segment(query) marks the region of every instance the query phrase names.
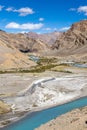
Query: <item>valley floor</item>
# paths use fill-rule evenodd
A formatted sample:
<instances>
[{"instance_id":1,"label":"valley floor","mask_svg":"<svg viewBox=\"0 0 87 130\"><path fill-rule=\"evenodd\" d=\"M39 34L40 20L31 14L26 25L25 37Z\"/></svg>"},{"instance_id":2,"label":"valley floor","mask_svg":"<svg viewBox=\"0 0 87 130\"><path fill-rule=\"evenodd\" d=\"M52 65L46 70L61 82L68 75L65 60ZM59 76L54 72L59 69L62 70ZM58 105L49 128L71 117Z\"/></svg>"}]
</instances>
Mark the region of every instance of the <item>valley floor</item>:
<instances>
[{"instance_id":1,"label":"valley floor","mask_svg":"<svg viewBox=\"0 0 87 130\"><path fill-rule=\"evenodd\" d=\"M75 67L71 67L66 69L70 71L73 73L62 72L48 71L41 73L28 73L6 74L1 74L0 77L0 100L4 103L8 105L8 110L10 106L10 112L4 115L5 111L0 115L0 127L2 127L19 119L24 116L28 113L34 111L45 109L50 107L62 104L87 95L87 73L86 69L80 68L82 69L78 69ZM51 130L50 128L46 130ZM6 108L7 110L7 105Z\"/></svg>"}]
</instances>

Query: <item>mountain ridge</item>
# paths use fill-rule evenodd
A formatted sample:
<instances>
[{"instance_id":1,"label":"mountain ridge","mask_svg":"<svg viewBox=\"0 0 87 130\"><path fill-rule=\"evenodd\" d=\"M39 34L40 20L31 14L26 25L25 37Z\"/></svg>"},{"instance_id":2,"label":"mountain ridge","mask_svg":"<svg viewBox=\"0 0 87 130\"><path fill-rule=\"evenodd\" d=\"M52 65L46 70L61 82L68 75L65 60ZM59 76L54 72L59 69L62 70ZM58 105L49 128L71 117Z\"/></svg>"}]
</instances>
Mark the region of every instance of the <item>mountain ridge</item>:
<instances>
[{"instance_id":1,"label":"mountain ridge","mask_svg":"<svg viewBox=\"0 0 87 130\"><path fill-rule=\"evenodd\" d=\"M72 25L70 29L66 32L64 32L58 40L55 40L57 41L53 44L52 48L54 51L54 49L58 50L58 53L62 53L66 54L67 53L74 54L78 52L78 53L82 53L87 50L87 20L83 20L83 21L78 22ZM82 48L85 48L83 49L82 50L81 52L81 47ZM80 52L79 50L80 48Z\"/></svg>"}]
</instances>

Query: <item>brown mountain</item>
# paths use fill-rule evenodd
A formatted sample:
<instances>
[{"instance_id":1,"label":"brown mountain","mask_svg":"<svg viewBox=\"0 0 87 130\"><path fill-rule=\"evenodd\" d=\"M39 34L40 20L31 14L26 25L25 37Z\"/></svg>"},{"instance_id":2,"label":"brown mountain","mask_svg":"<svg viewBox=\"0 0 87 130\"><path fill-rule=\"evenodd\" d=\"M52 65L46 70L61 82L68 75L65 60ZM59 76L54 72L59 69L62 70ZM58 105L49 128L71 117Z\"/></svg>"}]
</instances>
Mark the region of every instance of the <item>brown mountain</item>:
<instances>
[{"instance_id":1,"label":"brown mountain","mask_svg":"<svg viewBox=\"0 0 87 130\"><path fill-rule=\"evenodd\" d=\"M56 41L52 47L53 50L57 50L57 54L63 54L61 55L65 54L63 55L68 54L66 55L75 54L80 54L87 53L87 20L83 20L83 21L78 22L72 25L70 29L66 32L65 31L57 41L56 39Z\"/></svg>"},{"instance_id":2,"label":"brown mountain","mask_svg":"<svg viewBox=\"0 0 87 130\"><path fill-rule=\"evenodd\" d=\"M60 32L54 31L56 32L49 33L39 34L32 32L26 33L26 34L29 38L38 39L44 42L45 43L50 44L48 45L55 44L53 43L57 40L58 36L59 38L62 33Z\"/></svg>"},{"instance_id":3,"label":"brown mountain","mask_svg":"<svg viewBox=\"0 0 87 130\"><path fill-rule=\"evenodd\" d=\"M0 38L11 45L18 49L20 51L25 53L28 52L33 52L38 53L43 51L49 49L49 46L42 41L38 39L29 38L26 34L20 34L22 33L16 34L8 33L1 31L0 32Z\"/></svg>"}]
</instances>

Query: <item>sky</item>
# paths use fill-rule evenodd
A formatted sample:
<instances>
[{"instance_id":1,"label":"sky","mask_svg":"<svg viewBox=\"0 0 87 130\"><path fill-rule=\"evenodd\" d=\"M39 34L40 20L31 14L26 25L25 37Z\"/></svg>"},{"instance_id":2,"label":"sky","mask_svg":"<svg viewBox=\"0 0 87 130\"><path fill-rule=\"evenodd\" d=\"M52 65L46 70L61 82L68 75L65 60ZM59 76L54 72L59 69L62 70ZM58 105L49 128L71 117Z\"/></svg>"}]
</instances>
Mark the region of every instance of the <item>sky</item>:
<instances>
[{"instance_id":1,"label":"sky","mask_svg":"<svg viewBox=\"0 0 87 130\"><path fill-rule=\"evenodd\" d=\"M81 20L83 20L87 19L87 0L0 0L0 29L5 31L13 33L17 33L22 32L20 33L29 32L46 33L56 31L64 31L68 30L73 23L78 22Z\"/></svg>"}]
</instances>

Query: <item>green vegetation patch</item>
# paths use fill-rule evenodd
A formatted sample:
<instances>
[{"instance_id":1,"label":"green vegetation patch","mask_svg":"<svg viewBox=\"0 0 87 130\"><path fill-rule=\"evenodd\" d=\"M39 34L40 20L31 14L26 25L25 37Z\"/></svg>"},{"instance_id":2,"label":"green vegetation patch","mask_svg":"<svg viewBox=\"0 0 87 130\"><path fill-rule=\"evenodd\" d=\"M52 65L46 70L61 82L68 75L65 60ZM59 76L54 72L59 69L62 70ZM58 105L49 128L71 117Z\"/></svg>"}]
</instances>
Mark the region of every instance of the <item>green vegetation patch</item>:
<instances>
[{"instance_id":1,"label":"green vegetation patch","mask_svg":"<svg viewBox=\"0 0 87 130\"><path fill-rule=\"evenodd\" d=\"M55 58L50 58L42 57L42 59L41 57L37 63L39 65L43 65L55 63L57 62L57 59Z\"/></svg>"},{"instance_id":2,"label":"green vegetation patch","mask_svg":"<svg viewBox=\"0 0 87 130\"><path fill-rule=\"evenodd\" d=\"M38 73L43 72L47 70L51 70L49 69L56 67L58 65L54 64L47 64L49 65L39 66L35 66L37 67L30 69L32 70L20 70L21 73L25 72L23 73L30 73L28 72L33 73Z\"/></svg>"},{"instance_id":3,"label":"green vegetation patch","mask_svg":"<svg viewBox=\"0 0 87 130\"><path fill-rule=\"evenodd\" d=\"M53 71L66 73L73 73L71 71L65 70L53 70Z\"/></svg>"}]
</instances>

